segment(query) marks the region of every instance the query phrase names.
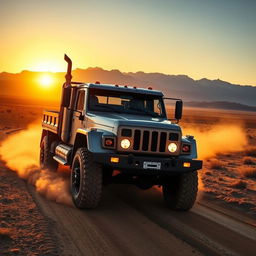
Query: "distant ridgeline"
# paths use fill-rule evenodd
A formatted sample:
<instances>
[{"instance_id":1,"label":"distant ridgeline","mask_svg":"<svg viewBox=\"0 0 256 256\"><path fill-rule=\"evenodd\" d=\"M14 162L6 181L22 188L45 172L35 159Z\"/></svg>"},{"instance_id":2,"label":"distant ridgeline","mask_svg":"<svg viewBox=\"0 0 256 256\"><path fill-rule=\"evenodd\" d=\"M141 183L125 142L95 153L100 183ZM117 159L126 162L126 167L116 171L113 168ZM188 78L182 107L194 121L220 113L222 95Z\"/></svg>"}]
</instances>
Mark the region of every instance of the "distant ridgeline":
<instances>
[{"instance_id":1,"label":"distant ridgeline","mask_svg":"<svg viewBox=\"0 0 256 256\"><path fill-rule=\"evenodd\" d=\"M238 110L247 111L256 111L256 107L252 106L245 105L237 103L231 102L220 102L216 101L218 102L186 102L184 105L187 107L192 107L207 108L224 109Z\"/></svg>"},{"instance_id":2,"label":"distant ridgeline","mask_svg":"<svg viewBox=\"0 0 256 256\"><path fill-rule=\"evenodd\" d=\"M135 86L142 87L152 87L155 89L162 90L166 96L182 98L185 102L189 102L190 106L195 105L204 107L227 108L255 111L256 103L256 86L243 85L245 86L232 84L219 80L207 80L209 79L194 80L187 76L183 75L167 75L160 73L146 73L142 72L130 73L121 72L118 70L113 70L109 71L99 68L90 68L86 69L77 69L72 72L74 81L89 82L99 81L105 83ZM56 101L60 99L61 87L64 81L64 73L46 73L53 77L53 84L48 88L40 87L39 78L46 72L40 72L24 71L17 74L5 73L7 72L0 73L0 96L14 97L28 99L38 99L48 101ZM200 102L199 105L195 102Z\"/></svg>"}]
</instances>

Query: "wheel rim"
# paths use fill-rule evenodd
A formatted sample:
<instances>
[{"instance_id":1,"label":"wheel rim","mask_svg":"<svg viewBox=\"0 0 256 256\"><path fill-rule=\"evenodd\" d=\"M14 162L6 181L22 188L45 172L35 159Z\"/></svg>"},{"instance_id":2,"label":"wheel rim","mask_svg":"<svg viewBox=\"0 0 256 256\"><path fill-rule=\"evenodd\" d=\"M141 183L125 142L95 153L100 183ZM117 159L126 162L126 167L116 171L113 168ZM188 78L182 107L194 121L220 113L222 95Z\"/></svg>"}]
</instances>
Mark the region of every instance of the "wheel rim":
<instances>
[{"instance_id":1,"label":"wheel rim","mask_svg":"<svg viewBox=\"0 0 256 256\"><path fill-rule=\"evenodd\" d=\"M76 163L72 172L72 186L74 195L77 195L79 193L80 187L80 164L78 163Z\"/></svg>"}]
</instances>

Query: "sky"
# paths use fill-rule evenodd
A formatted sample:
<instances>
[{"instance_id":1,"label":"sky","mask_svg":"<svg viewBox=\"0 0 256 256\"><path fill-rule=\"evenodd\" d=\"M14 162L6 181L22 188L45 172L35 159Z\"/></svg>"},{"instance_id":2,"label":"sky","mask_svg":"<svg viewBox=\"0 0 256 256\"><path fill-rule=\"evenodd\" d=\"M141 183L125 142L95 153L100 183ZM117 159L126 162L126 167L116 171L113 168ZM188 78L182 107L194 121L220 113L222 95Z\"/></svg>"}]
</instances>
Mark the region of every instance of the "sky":
<instances>
[{"instance_id":1,"label":"sky","mask_svg":"<svg viewBox=\"0 0 256 256\"><path fill-rule=\"evenodd\" d=\"M63 59L64 52L73 59L73 68L101 67L108 70L117 69L126 72L159 72L167 74L184 74L196 79L206 78L211 79L219 79L238 84L256 85L256 1L252 0L138 0L43 0L0 0L0 31L1 35L0 44L0 72L8 72L17 73L23 70L42 71L65 71L66 65Z\"/></svg>"}]
</instances>

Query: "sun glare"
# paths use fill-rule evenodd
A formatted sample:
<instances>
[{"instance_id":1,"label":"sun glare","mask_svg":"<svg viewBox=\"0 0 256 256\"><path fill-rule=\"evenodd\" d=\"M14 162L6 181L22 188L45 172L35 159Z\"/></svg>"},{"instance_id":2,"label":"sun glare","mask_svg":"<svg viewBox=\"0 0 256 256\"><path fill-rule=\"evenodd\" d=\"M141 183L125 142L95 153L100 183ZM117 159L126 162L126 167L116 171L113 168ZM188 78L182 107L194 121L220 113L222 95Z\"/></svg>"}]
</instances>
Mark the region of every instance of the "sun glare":
<instances>
[{"instance_id":1,"label":"sun glare","mask_svg":"<svg viewBox=\"0 0 256 256\"><path fill-rule=\"evenodd\" d=\"M39 79L39 82L41 86L42 87L46 88L50 87L53 83L53 77L49 75L45 74L46 75L42 75Z\"/></svg>"}]
</instances>

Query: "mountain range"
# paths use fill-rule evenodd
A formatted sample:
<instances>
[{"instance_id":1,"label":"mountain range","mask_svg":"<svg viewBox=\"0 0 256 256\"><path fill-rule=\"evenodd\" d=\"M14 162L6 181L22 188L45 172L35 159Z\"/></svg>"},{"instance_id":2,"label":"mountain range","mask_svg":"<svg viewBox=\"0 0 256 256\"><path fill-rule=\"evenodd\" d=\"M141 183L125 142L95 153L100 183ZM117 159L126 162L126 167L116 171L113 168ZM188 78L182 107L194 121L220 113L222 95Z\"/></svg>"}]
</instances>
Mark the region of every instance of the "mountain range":
<instances>
[{"instance_id":1,"label":"mountain range","mask_svg":"<svg viewBox=\"0 0 256 256\"><path fill-rule=\"evenodd\" d=\"M162 90L166 96L177 98L181 98L186 102L229 102L229 105L234 102L238 107L239 104L256 107L256 86L232 84L228 82L217 79L218 80L211 80L204 78L199 80L195 80L185 75L169 75L160 73L130 72L121 72L118 70L112 70L110 71L95 67L97 68L78 69L72 70L73 81L92 82L99 81L102 83L106 83L133 86L142 87L152 87L153 89ZM38 77L45 73L43 72L21 71L23 72L15 74L4 72L0 74L0 95L5 96L13 97L17 96L25 98L43 98L51 100L58 99L60 98L61 85L64 81L64 73L60 72L56 73L51 73L55 82L51 89L47 91L41 88L39 93Z\"/></svg>"}]
</instances>

